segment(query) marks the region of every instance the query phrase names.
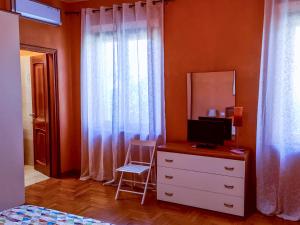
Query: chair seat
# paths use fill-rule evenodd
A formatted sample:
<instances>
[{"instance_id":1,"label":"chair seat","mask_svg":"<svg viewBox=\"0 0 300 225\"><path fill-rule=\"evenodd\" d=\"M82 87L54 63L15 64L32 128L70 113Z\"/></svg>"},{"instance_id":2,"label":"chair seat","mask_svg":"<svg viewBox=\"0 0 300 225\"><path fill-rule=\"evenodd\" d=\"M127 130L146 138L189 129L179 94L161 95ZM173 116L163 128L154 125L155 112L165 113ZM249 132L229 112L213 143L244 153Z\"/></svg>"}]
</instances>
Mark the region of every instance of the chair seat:
<instances>
[{"instance_id":1,"label":"chair seat","mask_svg":"<svg viewBox=\"0 0 300 225\"><path fill-rule=\"evenodd\" d=\"M123 166L117 169L117 171L122 172L130 173L139 174L139 175L150 169L150 166L139 165L133 164L130 164Z\"/></svg>"}]
</instances>

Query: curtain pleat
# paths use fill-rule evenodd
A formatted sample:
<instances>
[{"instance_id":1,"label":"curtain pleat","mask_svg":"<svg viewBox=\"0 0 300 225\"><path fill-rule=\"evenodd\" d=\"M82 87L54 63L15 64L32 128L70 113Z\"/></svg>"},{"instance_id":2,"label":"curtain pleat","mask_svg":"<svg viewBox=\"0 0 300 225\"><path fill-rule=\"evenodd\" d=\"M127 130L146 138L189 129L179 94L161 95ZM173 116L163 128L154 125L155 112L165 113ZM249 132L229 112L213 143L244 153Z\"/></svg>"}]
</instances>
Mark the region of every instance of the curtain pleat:
<instances>
[{"instance_id":1,"label":"curtain pleat","mask_svg":"<svg viewBox=\"0 0 300 225\"><path fill-rule=\"evenodd\" d=\"M115 169L124 163L125 154L129 141L134 138L143 140L152 139L158 139L163 143L165 139L164 87L163 54L163 3L154 3L148 0L146 5L138 1L133 8L130 4L122 4L122 8L114 4L112 10L107 10L102 6L99 12L95 12L91 9L82 9L82 41L81 74L82 132L82 154L81 179L87 179L91 178L100 181L117 180Z\"/></svg>"},{"instance_id":2,"label":"curtain pleat","mask_svg":"<svg viewBox=\"0 0 300 225\"><path fill-rule=\"evenodd\" d=\"M300 90L299 86L300 82L300 0L265 0L265 13L260 82L259 101L258 108L256 169L257 175L257 207L263 213L269 215L276 215L285 219L292 220L300 220Z\"/></svg>"}]
</instances>

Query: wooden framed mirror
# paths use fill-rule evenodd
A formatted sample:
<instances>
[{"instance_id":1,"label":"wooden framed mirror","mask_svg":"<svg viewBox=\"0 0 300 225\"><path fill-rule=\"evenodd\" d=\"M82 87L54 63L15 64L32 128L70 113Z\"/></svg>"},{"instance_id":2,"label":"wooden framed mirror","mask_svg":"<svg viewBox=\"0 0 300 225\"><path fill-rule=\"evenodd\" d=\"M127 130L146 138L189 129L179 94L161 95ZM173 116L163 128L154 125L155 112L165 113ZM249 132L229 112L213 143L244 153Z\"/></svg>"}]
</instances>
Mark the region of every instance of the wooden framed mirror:
<instances>
[{"instance_id":1,"label":"wooden framed mirror","mask_svg":"<svg viewBox=\"0 0 300 225\"><path fill-rule=\"evenodd\" d=\"M223 71L219 72L211 72L189 73L187 75L187 103L188 120L196 120L200 117L215 117L222 118L231 117L233 112L233 108L235 105L235 97L236 93L235 82L235 71Z\"/></svg>"}]
</instances>

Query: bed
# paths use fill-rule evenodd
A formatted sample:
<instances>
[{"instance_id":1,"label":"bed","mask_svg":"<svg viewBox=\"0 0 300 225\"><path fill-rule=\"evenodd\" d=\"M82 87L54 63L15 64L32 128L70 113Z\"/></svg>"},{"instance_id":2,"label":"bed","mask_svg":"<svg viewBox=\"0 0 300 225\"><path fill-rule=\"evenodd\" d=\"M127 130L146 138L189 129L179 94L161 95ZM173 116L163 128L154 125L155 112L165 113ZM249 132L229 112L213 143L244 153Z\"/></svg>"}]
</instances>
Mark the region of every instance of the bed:
<instances>
[{"instance_id":1,"label":"bed","mask_svg":"<svg viewBox=\"0 0 300 225\"><path fill-rule=\"evenodd\" d=\"M23 205L17 207L0 212L0 225L17 225L15 224L25 225L30 224L35 225L39 224L40 225L46 224L44 225L111 225L113 224L103 222L96 220L75 215L62 212L41 207L30 205Z\"/></svg>"}]
</instances>

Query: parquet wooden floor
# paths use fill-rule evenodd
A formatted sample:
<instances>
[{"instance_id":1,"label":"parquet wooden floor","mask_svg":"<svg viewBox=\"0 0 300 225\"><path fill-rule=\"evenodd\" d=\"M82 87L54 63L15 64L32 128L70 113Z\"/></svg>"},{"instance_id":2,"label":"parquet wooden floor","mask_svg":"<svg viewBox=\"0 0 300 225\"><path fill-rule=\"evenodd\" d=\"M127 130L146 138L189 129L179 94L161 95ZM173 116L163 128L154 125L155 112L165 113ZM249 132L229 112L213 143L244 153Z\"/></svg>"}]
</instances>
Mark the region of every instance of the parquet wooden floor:
<instances>
[{"instance_id":1,"label":"parquet wooden floor","mask_svg":"<svg viewBox=\"0 0 300 225\"><path fill-rule=\"evenodd\" d=\"M140 196L122 193L120 200L114 201L115 187L105 186L98 182L92 181L80 181L74 178L62 179L50 179L26 188L26 203L45 207L93 218L119 225L211 225L295 225L299 223L285 221L275 217L267 217L257 213L253 214L245 219L194 208L168 203L166 203L155 200L155 193L153 192L148 195L144 206L140 206Z\"/></svg>"}]
</instances>

